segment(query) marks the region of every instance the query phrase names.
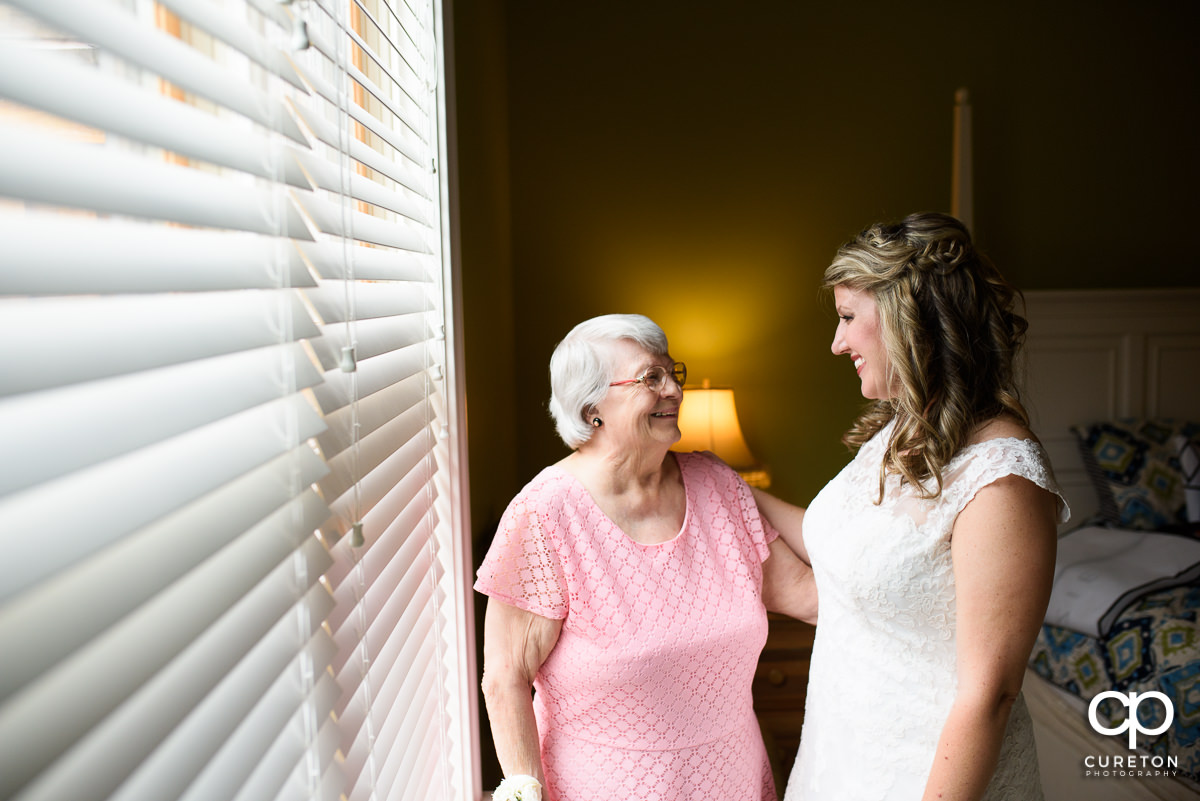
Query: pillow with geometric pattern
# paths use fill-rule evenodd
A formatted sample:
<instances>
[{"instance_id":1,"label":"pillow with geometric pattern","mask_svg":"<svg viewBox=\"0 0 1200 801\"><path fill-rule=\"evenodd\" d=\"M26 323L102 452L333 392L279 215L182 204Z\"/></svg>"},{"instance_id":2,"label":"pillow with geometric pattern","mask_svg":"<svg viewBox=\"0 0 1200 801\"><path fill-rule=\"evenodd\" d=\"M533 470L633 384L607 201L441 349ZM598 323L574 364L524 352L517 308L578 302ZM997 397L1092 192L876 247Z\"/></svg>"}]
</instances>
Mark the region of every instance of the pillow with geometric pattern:
<instances>
[{"instance_id":1,"label":"pillow with geometric pattern","mask_svg":"<svg viewBox=\"0 0 1200 801\"><path fill-rule=\"evenodd\" d=\"M1184 482L1179 458L1181 437L1189 442L1200 438L1200 423L1167 419L1122 418L1071 427L1078 440L1084 463L1100 500L1100 515L1108 525L1137 530L1164 530L1187 522Z\"/></svg>"},{"instance_id":2,"label":"pillow with geometric pattern","mask_svg":"<svg viewBox=\"0 0 1200 801\"><path fill-rule=\"evenodd\" d=\"M1189 523L1200 524L1200 438L1194 438L1188 439L1181 435L1177 438L1178 446L1178 456L1184 481L1184 488L1186 507L1186 518Z\"/></svg>"}]
</instances>

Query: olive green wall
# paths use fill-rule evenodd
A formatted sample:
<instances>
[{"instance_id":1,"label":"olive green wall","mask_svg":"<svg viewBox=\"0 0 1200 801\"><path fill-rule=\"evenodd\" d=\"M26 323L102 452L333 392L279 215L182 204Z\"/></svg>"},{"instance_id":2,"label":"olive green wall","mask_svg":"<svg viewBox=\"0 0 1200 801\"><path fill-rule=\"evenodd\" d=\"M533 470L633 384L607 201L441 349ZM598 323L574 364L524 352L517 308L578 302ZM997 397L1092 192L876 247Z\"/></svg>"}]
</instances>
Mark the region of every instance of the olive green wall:
<instances>
[{"instance_id":1,"label":"olive green wall","mask_svg":"<svg viewBox=\"0 0 1200 801\"><path fill-rule=\"evenodd\" d=\"M456 4L461 225L474 528L485 533L510 495L543 466L566 454L546 415L546 365L554 344L578 321L608 311L642 312L660 322L693 377L735 387L746 439L771 469L778 494L805 504L847 458L837 438L861 404L850 363L828 352L835 319L815 288L834 248L868 223L918 210L948 210L953 96L967 86L973 100L977 241L1022 289L1200 285L1190 234L1198 171L1195 45L1200 4L1188 1L925 2L906 3L763 0L738 5L710 2L541 3L459 0Z\"/></svg>"}]
</instances>

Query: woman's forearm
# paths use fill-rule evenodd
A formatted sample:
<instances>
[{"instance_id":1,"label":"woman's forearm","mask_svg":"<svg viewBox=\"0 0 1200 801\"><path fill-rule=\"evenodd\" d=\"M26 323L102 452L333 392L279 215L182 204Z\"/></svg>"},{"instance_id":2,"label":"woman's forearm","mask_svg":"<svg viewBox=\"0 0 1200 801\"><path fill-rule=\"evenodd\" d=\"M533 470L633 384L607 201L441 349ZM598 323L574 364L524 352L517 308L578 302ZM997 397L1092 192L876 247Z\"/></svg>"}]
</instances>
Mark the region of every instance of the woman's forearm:
<instances>
[{"instance_id":1,"label":"woman's forearm","mask_svg":"<svg viewBox=\"0 0 1200 801\"><path fill-rule=\"evenodd\" d=\"M484 664L482 688L499 760L505 776L529 775L544 783L538 732L532 704L532 686L536 675L557 641L563 621L545 618L491 598L488 603L484 626Z\"/></svg>"},{"instance_id":2,"label":"woman's forearm","mask_svg":"<svg viewBox=\"0 0 1200 801\"><path fill-rule=\"evenodd\" d=\"M982 798L996 769L1013 702L1013 697L997 697L989 699L957 700L953 706L941 733L922 801L977 801Z\"/></svg>"},{"instance_id":3,"label":"woman's forearm","mask_svg":"<svg viewBox=\"0 0 1200 801\"><path fill-rule=\"evenodd\" d=\"M485 702L498 758L504 776L531 775L544 784L544 779L540 756L540 746L530 687L510 680L489 680L485 677L483 685Z\"/></svg>"}]
</instances>

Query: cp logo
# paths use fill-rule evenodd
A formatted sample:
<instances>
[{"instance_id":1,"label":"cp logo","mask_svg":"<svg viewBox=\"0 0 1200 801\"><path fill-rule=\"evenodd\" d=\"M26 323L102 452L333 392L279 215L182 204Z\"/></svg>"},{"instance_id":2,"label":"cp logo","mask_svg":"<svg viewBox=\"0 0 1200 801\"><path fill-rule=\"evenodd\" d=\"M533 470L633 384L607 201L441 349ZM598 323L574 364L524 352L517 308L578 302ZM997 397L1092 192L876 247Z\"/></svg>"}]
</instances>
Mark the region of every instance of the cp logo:
<instances>
[{"instance_id":1,"label":"cp logo","mask_svg":"<svg viewBox=\"0 0 1200 801\"><path fill-rule=\"evenodd\" d=\"M1166 731L1173 721L1174 711L1171 701L1164 693L1153 691L1142 693L1131 692L1126 694L1115 691L1105 691L1092 698L1088 711L1089 722L1096 732L1107 735L1117 735L1129 729L1129 750L1136 749L1136 736L1138 731L1148 735L1157 735ZM1107 728L1097 720L1097 705L1107 698L1114 698L1127 707L1129 711L1126 720L1114 728ZM1166 714L1165 721L1157 728L1148 729L1142 726L1137 715L1137 709L1141 702L1148 698L1158 699L1165 706Z\"/></svg>"}]
</instances>

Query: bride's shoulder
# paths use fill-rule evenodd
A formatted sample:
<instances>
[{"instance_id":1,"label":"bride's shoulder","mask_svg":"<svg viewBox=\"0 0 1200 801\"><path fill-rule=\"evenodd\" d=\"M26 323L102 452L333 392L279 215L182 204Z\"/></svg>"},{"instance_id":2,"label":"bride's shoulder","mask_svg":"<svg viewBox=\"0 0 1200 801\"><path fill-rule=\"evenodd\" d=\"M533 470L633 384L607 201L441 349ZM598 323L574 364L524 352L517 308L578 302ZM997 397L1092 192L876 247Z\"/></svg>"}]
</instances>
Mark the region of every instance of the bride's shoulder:
<instances>
[{"instance_id":1,"label":"bride's shoulder","mask_svg":"<svg viewBox=\"0 0 1200 801\"><path fill-rule=\"evenodd\" d=\"M1040 444L1035 434L1015 417L1008 415L1001 415L981 422L973 429L966 445L974 445L998 439L1012 439L1027 440Z\"/></svg>"}]
</instances>

